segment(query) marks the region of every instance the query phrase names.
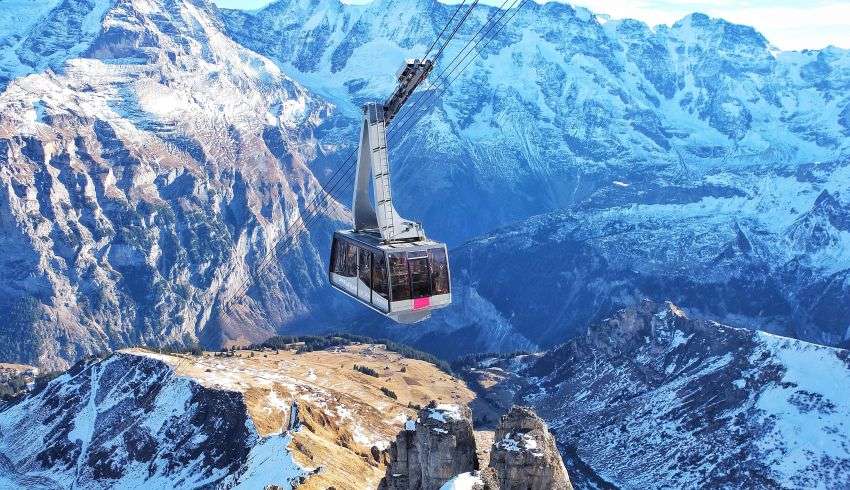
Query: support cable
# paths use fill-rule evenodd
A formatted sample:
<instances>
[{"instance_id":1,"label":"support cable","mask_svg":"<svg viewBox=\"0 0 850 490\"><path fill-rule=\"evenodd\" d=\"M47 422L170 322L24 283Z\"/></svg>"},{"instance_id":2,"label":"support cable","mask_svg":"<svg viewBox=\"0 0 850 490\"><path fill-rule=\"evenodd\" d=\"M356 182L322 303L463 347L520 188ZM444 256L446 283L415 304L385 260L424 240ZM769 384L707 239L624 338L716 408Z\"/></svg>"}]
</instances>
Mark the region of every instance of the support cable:
<instances>
[{"instance_id":1,"label":"support cable","mask_svg":"<svg viewBox=\"0 0 850 490\"><path fill-rule=\"evenodd\" d=\"M487 37L489 32L494 28L517 3L521 2L512 15L488 40L483 47L485 48L514 16L525 2L525 0L504 0L500 7L479 29L468 41L466 45L462 48L438 76L436 82L432 85L433 89L426 94L421 94L413 103L407 113L400 117L395 127L395 131L392 135L388 134L388 145L392 140L391 136L404 135L405 131L409 129L411 121L414 125L417 120L415 116L417 106L422 103L425 108L428 103L432 101L437 93L447 88L446 80L471 53L475 52L475 56L470 60L458 74L462 73L470 63L480 55L480 50L475 51L476 47ZM469 51L465 51L486 26L487 29ZM507 9L502 8L510 1L513 1ZM457 64L454 63L462 54L463 56ZM498 19L493 20L498 14Z\"/></svg>"}]
</instances>

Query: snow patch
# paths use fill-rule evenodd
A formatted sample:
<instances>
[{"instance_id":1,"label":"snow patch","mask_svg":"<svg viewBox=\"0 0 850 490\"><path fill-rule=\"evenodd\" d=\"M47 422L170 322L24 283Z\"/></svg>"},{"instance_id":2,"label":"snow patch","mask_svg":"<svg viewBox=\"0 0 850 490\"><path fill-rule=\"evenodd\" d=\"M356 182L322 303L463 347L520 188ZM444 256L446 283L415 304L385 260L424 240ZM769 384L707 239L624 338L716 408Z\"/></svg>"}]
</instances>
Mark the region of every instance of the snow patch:
<instances>
[{"instance_id":1,"label":"snow patch","mask_svg":"<svg viewBox=\"0 0 850 490\"><path fill-rule=\"evenodd\" d=\"M428 413L428 417L439 421L445 423L449 420L458 421L462 419L460 412L460 408L458 405L450 404L440 404L433 408L429 409Z\"/></svg>"},{"instance_id":2,"label":"snow patch","mask_svg":"<svg viewBox=\"0 0 850 490\"><path fill-rule=\"evenodd\" d=\"M232 488L241 489L251 489L264 488L268 485L273 484L287 488L292 487L301 477L306 475L305 471L296 464L288 448L292 440L292 435L288 433L284 435L276 435L261 439L254 445L249 454L245 468L236 479L236 485Z\"/></svg>"},{"instance_id":3,"label":"snow patch","mask_svg":"<svg viewBox=\"0 0 850 490\"><path fill-rule=\"evenodd\" d=\"M483 481L477 471L473 472L469 472L460 474L451 479L441 486L439 490L472 490L477 485L483 485Z\"/></svg>"}]
</instances>

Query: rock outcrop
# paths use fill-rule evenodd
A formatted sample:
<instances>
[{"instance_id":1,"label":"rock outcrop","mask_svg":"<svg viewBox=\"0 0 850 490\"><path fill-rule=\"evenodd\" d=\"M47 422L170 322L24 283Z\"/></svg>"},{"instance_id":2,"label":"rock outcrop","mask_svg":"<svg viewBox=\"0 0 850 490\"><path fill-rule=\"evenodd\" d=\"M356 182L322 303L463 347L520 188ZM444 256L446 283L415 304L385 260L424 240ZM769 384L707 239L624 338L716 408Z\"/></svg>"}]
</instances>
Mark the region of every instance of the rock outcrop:
<instances>
[{"instance_id":1,"label":"rock outcrop","mask_svg":"<svg viewBox=\"0 0 850 490\"><path fill-rule=\"evenodd\" d=\"M572 489L571 483L553 436L544 421L528 407L514 406L501 420L496 432L490 458L490 466L484 473L485 488L496 490L561 490Z\"/></svg>"},{"instance_id":2,"label":"rock outcrop","mask_svg":"<svg viewBox=\"0 0 850 490\"><path fill-rule=\"evenodd\" d=\"M420 411L418 421L409 421L389 450L391 461L386 477L380 483L379 490L435 490L457 475L479 469L470 411L468 407L453 405L438 405L433 403Z\"/></svg>"},{"instance_id":3,"label":"rock outcrop","mask_svg":"<svg viewBox=\"0 0 850 490\"><path fill-rule=\"evenodd\" d=\"M502 418L496 431L488 468L478 472L478 463L469 408L452 405L437 405L433 403L421 411L417 421L409 421L389 450L391 461L387 474L379 486L379 490L427 490L469 488L480 490L563 490L572 489L571 483L553 437L546 425L530 408L515 406Z\"/></svg>"}]
</instances>

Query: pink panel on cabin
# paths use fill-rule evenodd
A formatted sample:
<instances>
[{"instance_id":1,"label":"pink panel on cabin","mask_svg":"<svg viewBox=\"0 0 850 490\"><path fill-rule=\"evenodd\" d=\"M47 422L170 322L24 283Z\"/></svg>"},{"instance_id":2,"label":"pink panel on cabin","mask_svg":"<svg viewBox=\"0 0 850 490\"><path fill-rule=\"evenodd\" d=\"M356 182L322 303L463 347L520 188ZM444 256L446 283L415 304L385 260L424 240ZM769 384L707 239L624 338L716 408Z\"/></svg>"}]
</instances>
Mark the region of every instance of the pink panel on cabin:
<instances>
[{"instance_id":1,"label":"pink panel on cabin","mask_svg":"<svg viewBox=\"0 0 850 490\"><path fill-rule=\"evenodd\" d=\"M428 307L430 306L430 297L425 297L421 298L417 298L413 300L413 309L416 310Z\"/></svg>"}]
</instances>

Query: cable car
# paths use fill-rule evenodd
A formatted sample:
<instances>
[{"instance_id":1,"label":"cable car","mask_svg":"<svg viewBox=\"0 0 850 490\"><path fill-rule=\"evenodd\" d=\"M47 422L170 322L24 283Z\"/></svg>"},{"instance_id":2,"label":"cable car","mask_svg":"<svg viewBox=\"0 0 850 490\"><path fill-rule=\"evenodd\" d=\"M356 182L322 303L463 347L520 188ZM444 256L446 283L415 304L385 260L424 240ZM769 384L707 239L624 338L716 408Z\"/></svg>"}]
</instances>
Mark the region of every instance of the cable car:
<instances>
[{"instance_id":1,"label":"cable car","mask_svg":"<svg viewBox=\"0 0 850 490\"><path fill-rule=\"evenodd\" d=\"M430 60L409 59L397 74L399 85L386 103L368 103L364 106L357 160L353 202L354 229L334 232L329 264L329 280L332 286L366 306L400 323L414 323L428 318L433 310L447 306L451 303L451 283L446 244L429 239L420 224L401 217L393 205L390 181L390 172L386 140L387 126L419 83L423 81L434 66ZM374 198L374 205L370 196L370 185Z\"/></svg>"}]
</instances>

